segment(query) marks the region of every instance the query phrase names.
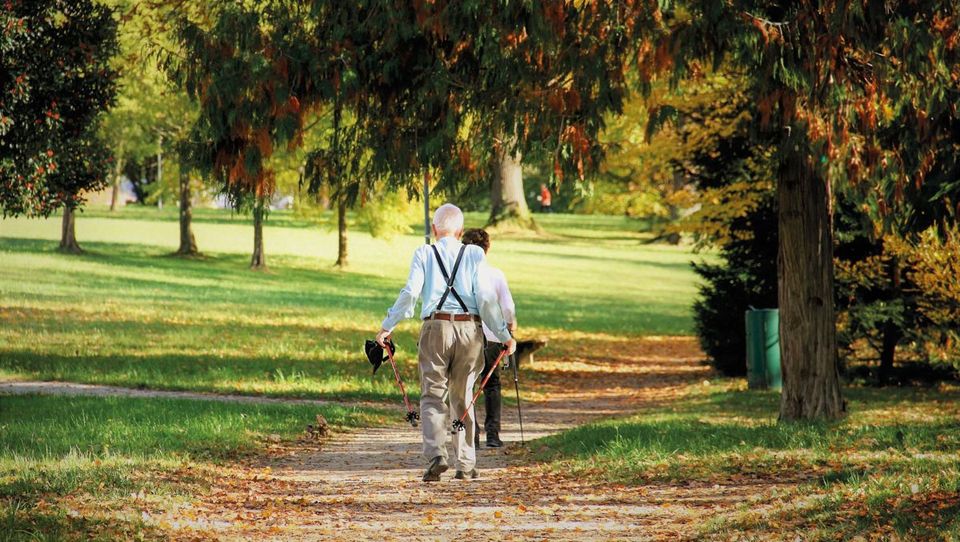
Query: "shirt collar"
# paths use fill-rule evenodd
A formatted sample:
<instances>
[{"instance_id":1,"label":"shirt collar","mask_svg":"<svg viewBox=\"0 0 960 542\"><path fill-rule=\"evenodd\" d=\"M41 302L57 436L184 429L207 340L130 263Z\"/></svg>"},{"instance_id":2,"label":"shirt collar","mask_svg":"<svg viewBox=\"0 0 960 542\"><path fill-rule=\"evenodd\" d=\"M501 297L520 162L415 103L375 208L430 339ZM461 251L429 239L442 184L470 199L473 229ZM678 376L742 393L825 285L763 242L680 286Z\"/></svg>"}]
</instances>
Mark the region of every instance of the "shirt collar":
<instances>
[{"instance_id":1,"label":"shirt collar","mask_svg":"<svg viewBox=\"0 0 960 542\"><path fill-rule=\"evenodd\" d=\"M447 236L438 240L437 244L441 245L444 249L450 246L457 247L463 243L452 236Z\"/></svg>"}]
</instances>

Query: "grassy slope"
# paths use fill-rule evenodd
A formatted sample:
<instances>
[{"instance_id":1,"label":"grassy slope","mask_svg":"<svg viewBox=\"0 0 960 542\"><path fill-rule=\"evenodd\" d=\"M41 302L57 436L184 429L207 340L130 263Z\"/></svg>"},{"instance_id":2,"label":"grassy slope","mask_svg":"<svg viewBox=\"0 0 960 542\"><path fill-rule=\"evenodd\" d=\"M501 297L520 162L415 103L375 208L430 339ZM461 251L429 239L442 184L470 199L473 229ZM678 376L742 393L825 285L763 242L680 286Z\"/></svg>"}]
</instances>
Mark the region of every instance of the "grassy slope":
<instances>
[{"instance_id":1,"label":"grassy slope","mask_svg":"<svg viewBox=\"0 0 960 542\"><path fill-rule=\"evenodd\" d=\"M411 252L421 240L413 234L385 242L355 231L351 236L352 271L344 273L329 268L336 251L335 233L300 226L287 215L275 214L272 220L290 227L268 227L265 233L271 274L250 273L245 267L252 229L241 217L209 213L196 226L198 242L209 258L185 261L166 256L178 238L173 215L134 209L135 219L80 218L77 231L89 255L69 258L54 252L57 221L8 220L0 222L0 252L5 266L0 281L0 371L13 376L149 387L312 397L397 397L389 378L371 379L360 352L363 339L371 337L405 278ZM522 333L558 337L566 330L612 335L685 334L690 332L689 304L695 288L687 251L681 248L639 245L640 235L623 229L625 218L550 217L544 221L567 236L544 240L496 239L490 259L507 272L517 302ZM417 324L410 320L399 329L400 358L411 375Z\"/></svg>"},{"instance_id":2,"label":"grassy slope","mask_svg":"<svg viewBox=\"0 0 960 542\"><path fill-rule=\"evenodd\" d=\"M540 441L540 456L551 461L550 468L584 477L634 484L655 483L737 484L799 482L798 488L778 495L779 504L764 510L771 501L761 494L736 515L702 525L704 536L716 535L722 539L756 536L813 539L850 539L858 535L888 537L894 532L913 540L960 539L960 389L846 389L850 415L836 424L777 424L778 396L774 393L744 391L742 382L715 385L692 387L690 396L672 405L623 420L613 420L581 427Z\"/></svg>"}]
</instances>

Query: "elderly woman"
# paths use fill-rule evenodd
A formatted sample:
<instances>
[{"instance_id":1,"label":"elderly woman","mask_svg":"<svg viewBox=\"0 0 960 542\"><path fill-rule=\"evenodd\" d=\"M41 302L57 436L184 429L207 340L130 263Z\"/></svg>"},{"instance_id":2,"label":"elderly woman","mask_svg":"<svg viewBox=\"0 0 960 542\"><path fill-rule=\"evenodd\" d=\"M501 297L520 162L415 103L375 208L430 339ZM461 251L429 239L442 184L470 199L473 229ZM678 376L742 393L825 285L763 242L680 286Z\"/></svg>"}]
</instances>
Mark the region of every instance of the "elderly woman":
<instances>
[{"instance_id":1,"label":"elderly woman","mask_svg":"<svg viewBox=\"0 0 960 542\"><path fill-rule=\"evenodd\" d=\"M494 372L483 389L485 404L485 417L484 430L486 434L486 446L493 448L501 447L503 443L499 437L501 414L501 383L499 374ZM515 305L504 274L501 270L488 265L487 269L492 288L496 293L501 312L511 334L516 330ZM484 365L483 374L489 372L502 348L502 342L484 323L483 330L487 342L484 352ZM484 229L470 229L465 231L462 240L465 245L476 245L483 248L485 254L489 252L490 244L489 234ZM476 429L475 445L479 447L479 428Z\"/></svg>"}]
</instances>

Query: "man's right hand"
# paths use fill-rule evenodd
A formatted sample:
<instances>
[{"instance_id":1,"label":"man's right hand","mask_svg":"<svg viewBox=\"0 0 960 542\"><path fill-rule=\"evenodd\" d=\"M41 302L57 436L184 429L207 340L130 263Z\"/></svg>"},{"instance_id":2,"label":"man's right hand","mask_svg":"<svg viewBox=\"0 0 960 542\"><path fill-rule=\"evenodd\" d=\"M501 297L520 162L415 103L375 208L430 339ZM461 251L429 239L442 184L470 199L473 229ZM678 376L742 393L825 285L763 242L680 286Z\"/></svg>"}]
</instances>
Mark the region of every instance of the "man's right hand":
<instances>
[{"instance_id":1,"label":"man's right hand","mask_svg":"<svg viewBox=\"0 0 960 542\"><path fill-rule=\"evenodd\" d=\"M387 330L381 329L376 336L375 341L382 347L386 347L385 340L389 338L391 334L391 332Z\"/></svg>"},{"instance_id":2,"label":"man's right hand","mask_svg":"<svg viewBox=\"0 0 960 542\"><path fill-rule=\"evenodd\" d=\"M512 355L516 352L517 346L517 342L513 337L504 344L507 350L507 355Z\"/></svg>"}]
</instances>

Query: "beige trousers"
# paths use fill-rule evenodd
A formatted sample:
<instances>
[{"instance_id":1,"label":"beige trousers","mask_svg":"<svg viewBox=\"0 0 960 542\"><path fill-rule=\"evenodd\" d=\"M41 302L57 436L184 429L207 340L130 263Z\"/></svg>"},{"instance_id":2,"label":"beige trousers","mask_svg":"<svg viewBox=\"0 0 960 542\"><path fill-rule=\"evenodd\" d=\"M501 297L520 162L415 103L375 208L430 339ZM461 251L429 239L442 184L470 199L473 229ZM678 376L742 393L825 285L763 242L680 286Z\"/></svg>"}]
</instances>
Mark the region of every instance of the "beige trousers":
<instances>
[{"instance_id":1,"label":"beige trousers","mask_svg":"<svg viewBox=\"0 0 960 542\"><path fill-rule=\"evenodd\" d=\"M455 322L439 320L429 320L422 323L419 342L419 363L421 387L421 398L420 403L424 457L428 461L439 455L449 462L446 441L452 430L451 422L459 418L472 398L474 385L483 367L483 351L484 339L480 322L470 321ZM475 414L472 407L464 421L465 429L453 435L455 469L466 472L472 470L476 463L476 451L474 446Z\"/></svg>"}]
</instances>

